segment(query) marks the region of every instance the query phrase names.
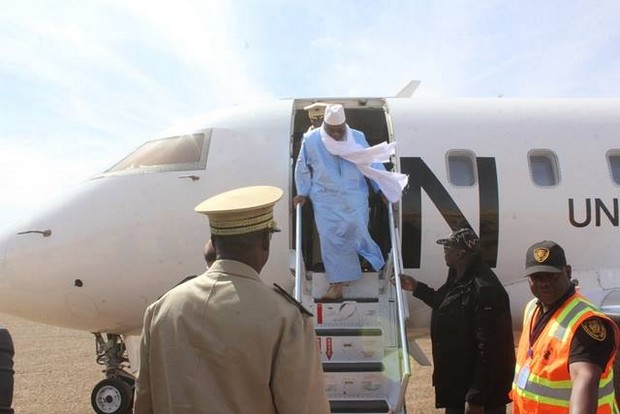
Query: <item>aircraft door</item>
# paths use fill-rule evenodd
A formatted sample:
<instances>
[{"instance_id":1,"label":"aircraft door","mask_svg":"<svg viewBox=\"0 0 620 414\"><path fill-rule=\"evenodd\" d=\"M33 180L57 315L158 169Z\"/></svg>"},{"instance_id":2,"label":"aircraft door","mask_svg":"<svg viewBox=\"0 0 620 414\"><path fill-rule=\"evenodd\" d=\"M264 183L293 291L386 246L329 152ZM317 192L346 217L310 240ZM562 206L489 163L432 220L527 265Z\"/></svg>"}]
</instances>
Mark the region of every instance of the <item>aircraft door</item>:
<instances>
[{"instance_id":1,"label":"aircraft door","mask_svg":"<svg viewBox=\"0 0 620 414\"><path fill-rule=\"evenodd\" d=\"M345 108L347 124L352 128L363 132L370 146L391 141L391 131L389 119L389 114L386 110L385 103L382 99L345 99L341 100L320 101L324 103L341 103ZM320 251L320 244L314 221L314 213L308 202L302 209L302 247L304 260L307 270L318 272L324 272ZM380 196L375 193L369 182L369 230L372 237L379 244L385 259L391 250L387 209ZM294 176L294 170L304 134L312 129L312 114L304 109L317 101L295 101L292 124L291 145L291 198L296 196ZM295 231L294 215L291 215L291 249L294 249ZM392 163L385 163L386 170L392 170L394 167ZM362 262L362 266L367 270L371 270L367 263Z\"/></svg>"}]
</instances>

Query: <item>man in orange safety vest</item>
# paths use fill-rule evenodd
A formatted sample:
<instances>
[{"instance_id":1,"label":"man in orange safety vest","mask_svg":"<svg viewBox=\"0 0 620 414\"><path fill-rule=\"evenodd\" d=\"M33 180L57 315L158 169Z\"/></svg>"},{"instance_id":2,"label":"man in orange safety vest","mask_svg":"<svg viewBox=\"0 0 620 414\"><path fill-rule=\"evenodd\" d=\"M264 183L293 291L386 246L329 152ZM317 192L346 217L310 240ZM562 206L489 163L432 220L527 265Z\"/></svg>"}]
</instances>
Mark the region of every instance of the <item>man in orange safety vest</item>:
<instances>
[{"instance_id":1,"label":"man in orange safety vest","mask_svg":"<svg viewBox=\"0 0 620 414\"><path fill-rule=\"evenodd\" d=\"M525 308L522 332L518 348L514 380L511 393L514 414L551 413L618 413L618 406L614 397L613 376L613 365L618 346L618 329L613 321L606 316L577 290L571 278L571 267L567 264L564 249L553 241L544 241L533 244L528 250L526 257L526 274L531 290L535 297Z\"/></svg>"}]
</instances>

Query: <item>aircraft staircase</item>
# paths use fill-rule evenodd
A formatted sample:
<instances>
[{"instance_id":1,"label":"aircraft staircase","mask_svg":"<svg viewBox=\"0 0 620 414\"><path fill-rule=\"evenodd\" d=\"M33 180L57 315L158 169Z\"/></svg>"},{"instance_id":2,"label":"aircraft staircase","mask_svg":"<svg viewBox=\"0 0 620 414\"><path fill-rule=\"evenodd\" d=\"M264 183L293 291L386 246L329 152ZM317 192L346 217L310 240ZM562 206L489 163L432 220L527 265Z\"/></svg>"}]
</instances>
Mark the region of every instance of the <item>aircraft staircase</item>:
<instances>
[{"instance_id":1,"label":"aircraft staircase","mask_svg":"<svg viewBox=\"0 0 620 414\"><path fill-rule=\"evenodd\" d=\"M327 392L330 399L331 412L343 414L361 413L382 414L406 414L405 393L411 372L407 339L404 322L408 316L408 309L398 277L391 280L395 274L399 274L402 264L398 239L391 204L388 208L392 249L383 272L365 272L361 280L355 282L344 288L344 300L321 300L329 285L324 274L305 270L301 248L301 207L297 206L294 295L313 315L323 367Z\"/></svg>"}]
</instances>

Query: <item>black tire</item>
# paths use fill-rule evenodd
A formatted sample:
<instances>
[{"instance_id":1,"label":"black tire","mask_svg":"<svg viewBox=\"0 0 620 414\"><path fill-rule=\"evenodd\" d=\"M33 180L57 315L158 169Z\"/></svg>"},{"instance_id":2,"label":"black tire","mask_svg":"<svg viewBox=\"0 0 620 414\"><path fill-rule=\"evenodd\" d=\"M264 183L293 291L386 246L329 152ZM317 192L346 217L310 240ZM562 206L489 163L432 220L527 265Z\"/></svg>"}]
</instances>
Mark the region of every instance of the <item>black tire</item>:
<instances>
[{"instance_id":1,"label":"black tire","mask_svg":"<svg viewBox=\"0 0 620 414\"><path fill-rule=\"evenodd\" d=\"M135 379L131 377L120 375L117 377L122 381L128 384L132 390L132 392L133 392L135 385Z\"/></svg>"},{"instance_id":2,"label":"black tire","mask_svg":"<svg viewBox=\"0 0 620 414\"><path fill-rule=\"evenodd\" d=\"M99 382L94 388L91 394L91 405L97 414L125 414L130 413L133 405L133 389L127 382L117 378L108 378Z\"/></svg>"}]
</instances>

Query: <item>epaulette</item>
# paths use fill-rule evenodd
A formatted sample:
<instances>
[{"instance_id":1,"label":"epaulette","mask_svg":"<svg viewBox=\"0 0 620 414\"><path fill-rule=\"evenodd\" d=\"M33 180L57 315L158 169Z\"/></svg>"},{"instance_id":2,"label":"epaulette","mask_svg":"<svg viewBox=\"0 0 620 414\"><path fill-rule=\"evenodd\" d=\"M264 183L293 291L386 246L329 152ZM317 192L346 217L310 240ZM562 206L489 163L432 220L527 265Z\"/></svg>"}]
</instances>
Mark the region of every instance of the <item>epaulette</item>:
<instances>
[{"instance_id":1,"label":"epaulette","mask_svg":"<svg viewBox=\"0 0 620 414\"><path fill-rule=\"evenodd\" d=\"M310 312L299 302L284 289L282 287L275 283L273 283L274 289L274 290L280 294L285 298L291 303L295 305L302 313L308 316L313 317L314 315Z\"/></svg>"}]
</instances>

